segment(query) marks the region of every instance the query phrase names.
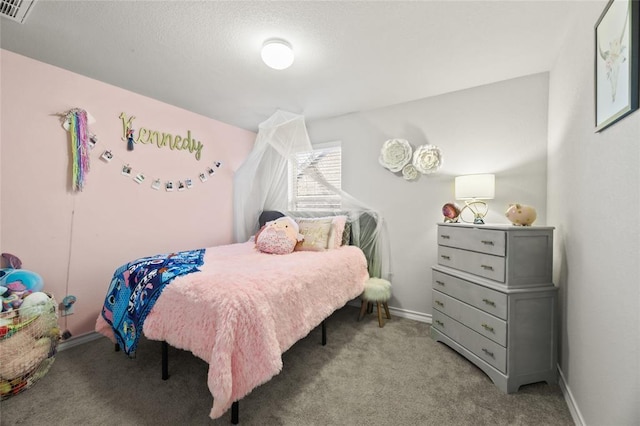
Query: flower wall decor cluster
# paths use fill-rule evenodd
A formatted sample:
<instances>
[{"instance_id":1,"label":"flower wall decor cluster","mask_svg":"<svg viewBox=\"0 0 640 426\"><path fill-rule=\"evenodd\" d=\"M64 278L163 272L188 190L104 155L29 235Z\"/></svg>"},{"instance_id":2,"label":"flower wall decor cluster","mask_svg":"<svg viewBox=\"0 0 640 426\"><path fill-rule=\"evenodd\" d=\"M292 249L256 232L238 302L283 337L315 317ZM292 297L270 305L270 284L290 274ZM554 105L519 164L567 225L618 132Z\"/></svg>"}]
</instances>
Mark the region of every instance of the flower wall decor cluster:
<instances>
[{"instance_id":1,"label":"flower wall decor cluster","mask_svg":"<svg viewBox=\"0 0 640 426\"><path fill-rule=\"evenodd\" d=\"M408 141L404 139L388 139L382 146L379 158L379 163L393 173L401 172L404 179L410 181L417 179L420 174L431 174L436 172L442 165L442 154L440 150L437 146L427 144L419 146L414 152Z\"/></svg>"}]
</instances>

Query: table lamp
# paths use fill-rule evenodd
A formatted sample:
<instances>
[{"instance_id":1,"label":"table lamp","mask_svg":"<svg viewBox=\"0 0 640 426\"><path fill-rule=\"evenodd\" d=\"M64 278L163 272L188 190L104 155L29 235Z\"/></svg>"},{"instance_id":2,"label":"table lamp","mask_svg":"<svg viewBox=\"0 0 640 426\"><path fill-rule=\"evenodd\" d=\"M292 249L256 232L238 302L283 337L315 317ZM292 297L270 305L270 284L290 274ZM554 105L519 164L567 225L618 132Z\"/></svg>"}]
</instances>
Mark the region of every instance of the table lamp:
<instances>
[{"instance_id":1,"label":"table lamp","mask_svg":"<svg viewBox=\"0 0 640 426\"><path fill-rule=\"evenodd\" d=\"M462 217L462 212L467 208L473 213L474 217L473 224L484 224L484 218L488 212L488 206L483 200L493 199L495 195L495 175L491 174L476 174L470 175L459 176L455 178L455 198L458 200L465 200L465 205L460 213L460 218L464 221Z\"/></svg>"}]
</instances>

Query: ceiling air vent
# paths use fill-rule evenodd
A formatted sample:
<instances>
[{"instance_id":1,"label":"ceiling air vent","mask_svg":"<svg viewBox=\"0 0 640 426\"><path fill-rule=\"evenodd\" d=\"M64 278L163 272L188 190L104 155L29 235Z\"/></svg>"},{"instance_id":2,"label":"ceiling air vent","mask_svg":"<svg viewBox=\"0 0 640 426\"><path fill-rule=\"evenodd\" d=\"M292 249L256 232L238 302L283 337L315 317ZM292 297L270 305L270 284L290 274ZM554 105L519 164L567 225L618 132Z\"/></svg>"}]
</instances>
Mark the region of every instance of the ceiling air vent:
<instances>
[{"instance_id":1,"label":"ceiling air vent","mask_svg":"<svg viewBox=\"0 0 640 426\"><path fill-rule=\"evenodd\" d=\"M20 23L24 23L25 19L32 8L36 0L0 0L0 16L7 18Z\"/></svg>"}]
</instances>

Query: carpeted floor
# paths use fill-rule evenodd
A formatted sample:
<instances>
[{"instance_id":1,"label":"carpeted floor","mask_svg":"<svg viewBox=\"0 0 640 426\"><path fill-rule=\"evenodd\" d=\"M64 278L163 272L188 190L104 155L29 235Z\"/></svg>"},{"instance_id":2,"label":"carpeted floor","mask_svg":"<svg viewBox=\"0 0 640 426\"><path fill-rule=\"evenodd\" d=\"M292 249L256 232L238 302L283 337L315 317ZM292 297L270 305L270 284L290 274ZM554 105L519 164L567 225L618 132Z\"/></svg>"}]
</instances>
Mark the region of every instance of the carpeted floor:
<instances>
[{"instance_id":1,"label":"carpeted floor","mask_svg":"<svg viewBox=\"0 0 640 426\"><path fill-rule=\"evenodd\" d=\"M357 322L358 309L347 305L327 319L328 344L320 346L321 332L318 327L283 355L284 368L281 373L240 401L240 424L251 425L574 425L558 384L539 383L521 387L517 394L507 395L498 390L483 372L448 347L429 338L429 324L395 317L380 329L374 313ZM28 390L0 403L0 422L2 426L21 425L230 425L230 412L215 421L208 418L212 397L206 385L207 364L190 353L169 348L169 381L161 381L160 342L141 339L136 359L129 359L121 352L115 352L109 339L102 338L60 352L47 375Z\"/></svg>"}]
</instances>

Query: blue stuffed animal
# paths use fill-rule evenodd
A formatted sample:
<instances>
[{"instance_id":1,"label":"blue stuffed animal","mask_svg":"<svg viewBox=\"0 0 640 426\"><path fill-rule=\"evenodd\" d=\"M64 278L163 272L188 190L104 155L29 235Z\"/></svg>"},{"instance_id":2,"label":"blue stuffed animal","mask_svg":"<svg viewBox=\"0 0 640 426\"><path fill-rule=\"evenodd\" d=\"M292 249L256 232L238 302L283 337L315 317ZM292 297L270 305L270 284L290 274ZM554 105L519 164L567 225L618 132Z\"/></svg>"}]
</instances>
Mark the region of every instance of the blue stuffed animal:
<instances>
[{"instance_id":1,"label":"blue stuffed animal","mask_svg":"<svg viewBox=\"0 0 640 426\"><path fill-rule=\"evenodd\" d=\"M24 298L30 294L36 292L40 292L44 286L42 277L34 272L22 269L4 268L0 270L0 311L10 311L19 308Z\"/></svg>"},{"instance_id":2,"label":"blue stuffed animal","mask_svg":"<svg viewBox=\"0 0 640 426\"><path fill-rule=\"evenodd\" d=\"M34 292L42 291L44 285L42 277L34 272L22 269L2 268L4 269L0 269L0 286L6 287L11 289L11 284L18 282L25 286L27 291Z\"/></svg>"}]
</instances>

